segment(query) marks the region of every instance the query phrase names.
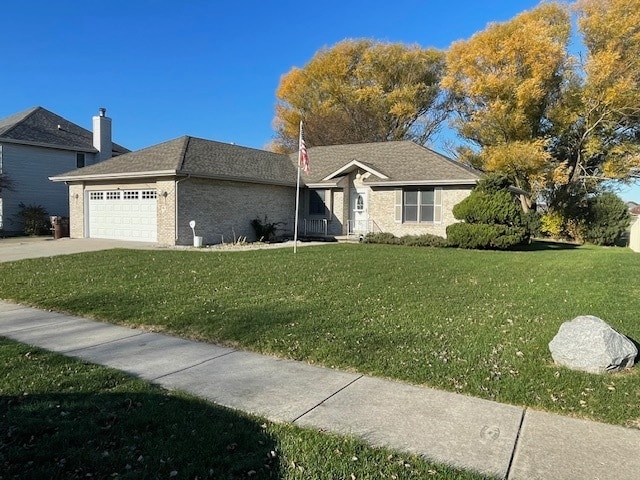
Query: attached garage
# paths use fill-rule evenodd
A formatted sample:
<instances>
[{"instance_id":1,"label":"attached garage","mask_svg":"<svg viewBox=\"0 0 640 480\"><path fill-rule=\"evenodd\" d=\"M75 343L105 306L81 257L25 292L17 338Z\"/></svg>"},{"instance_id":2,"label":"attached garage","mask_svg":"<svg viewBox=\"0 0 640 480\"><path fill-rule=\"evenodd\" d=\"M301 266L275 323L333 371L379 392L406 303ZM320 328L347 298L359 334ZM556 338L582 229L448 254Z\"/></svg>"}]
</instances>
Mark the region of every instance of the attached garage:
<instances>
[{"instance_id":1,"label":"attached garage","mask_svg":"<svg viewBox=\"0 0 640 480\"><path fill-rule=\"evenodd\" d=\"M97 238L154 243L165 246L182 245L193 245L194 230L190 226L191 221L196 222L195 232L208 244L233 241L237 238L253 239L256 235L250 223L257 218L267 218L272 222L293 227L297 170L291 156L186 136L123 155L50 178L53 182L65 182L69 187L70 238Z\"/></svg>"},{"instance_id":2,"label":"attached garage","mask_svg":"<svg viewBox=\"0 0 640 480\"><path fill-rule=\"evenodd\" d=\"M147 189L145 190L113 190L87 191L87 213L86 217L88 237L97 238L149 242L157 242L157 190Z\"/></svg>"}]
</instances>

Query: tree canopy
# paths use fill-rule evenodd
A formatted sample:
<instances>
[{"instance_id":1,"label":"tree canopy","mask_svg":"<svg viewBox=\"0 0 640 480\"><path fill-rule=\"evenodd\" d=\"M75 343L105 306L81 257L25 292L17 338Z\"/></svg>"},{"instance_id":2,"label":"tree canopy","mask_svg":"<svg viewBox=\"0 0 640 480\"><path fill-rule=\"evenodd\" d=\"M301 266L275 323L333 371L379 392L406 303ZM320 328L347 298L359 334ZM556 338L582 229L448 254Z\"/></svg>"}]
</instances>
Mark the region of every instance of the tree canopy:
<instances>
[{"instance_id":1,"label":"tree canopy","mask_svg":"<svg viewBox=\"0 0 640 480\"><path fill-rule=\"evenodd\" d=\"M453 124L469 147L461 149L462 158L481 169L506 174L515 185L532 193L522 201L525 208L542 195L550 205L560 208L571 197L588 195L598 191L612 180L632 181L640 176L640 129L640 3L635 0L579 0L570 7L556 2L545 3L506 22L492 24L468 40L454 43L447 54L447 69L442 85L454 95L456 118ZM571 12L577 15L577 23L585 49L584 55L577 57L570 54Z\"/></svg>"},{"instance_id":2,"label":"tree canopy","mask_svg":"<svg viewBox=\"0 0 640 480\"><path fill-rule=\"evenodd\" d=\"M304 121L304 135L307 145L326 145L412 139L424 145L447 116L437 103L441 100L440 82L444 68L444 52L434 49L428 49L396 43L385 43L368 40L345 40L330 48L321 49L303 68L294 68L282 77L276 93L278 99L274 124L276 134L273 146L274 151L289 152L298 148L298 133L300 120Z\"/></svg>"}]
</instances>

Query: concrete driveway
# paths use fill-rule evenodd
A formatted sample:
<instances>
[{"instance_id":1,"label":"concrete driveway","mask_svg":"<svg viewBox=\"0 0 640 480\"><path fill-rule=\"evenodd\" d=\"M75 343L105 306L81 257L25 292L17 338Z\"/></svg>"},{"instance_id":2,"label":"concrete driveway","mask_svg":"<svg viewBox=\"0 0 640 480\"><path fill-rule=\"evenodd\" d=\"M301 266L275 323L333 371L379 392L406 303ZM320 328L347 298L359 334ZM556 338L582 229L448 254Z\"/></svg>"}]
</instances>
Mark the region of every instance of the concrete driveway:
<instances>
[{"instance_id":1,"label":"concrete driveway","mask_svg":"<svg viewBox=\"0 0 640 480\"><path fill-rule=\"evenodd\" d=\"M51 237L17 237L0 239L0 262L5 262L31 258L46 257L118 248L139 249L152 249L159 248L156 244L139 242L87 238L85 239L78 239L64 238L55 240Z\"/></svg>"}]
</instances>

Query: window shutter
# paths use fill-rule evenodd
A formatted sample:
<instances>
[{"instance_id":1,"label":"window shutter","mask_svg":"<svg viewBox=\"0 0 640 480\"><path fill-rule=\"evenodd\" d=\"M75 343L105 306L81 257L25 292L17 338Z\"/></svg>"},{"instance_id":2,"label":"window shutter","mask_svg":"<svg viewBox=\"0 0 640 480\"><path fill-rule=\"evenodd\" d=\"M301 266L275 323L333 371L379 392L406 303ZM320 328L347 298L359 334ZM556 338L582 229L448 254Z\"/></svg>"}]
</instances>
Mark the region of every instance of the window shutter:
<instances>
[{"instance_id":1,"label":"window shutter","mask_svg":"<svg viewBox=\"0 0 640 480\"><path fill-rule=\"evenodd\" d=\"M435 188L434 193L434 223L442 223L442 188Z\"/></svg>"},{"instance_id":2,"label":"window shutter","mask_svg":"<svg viewBox=\"0 0 640 480\"><path fill-rule=\"evenodd\" d=\"M402 201L403 193L402 189L396 189L395 192L394 218L395 223L402 223Z\"/></svg>"}]
</instances>

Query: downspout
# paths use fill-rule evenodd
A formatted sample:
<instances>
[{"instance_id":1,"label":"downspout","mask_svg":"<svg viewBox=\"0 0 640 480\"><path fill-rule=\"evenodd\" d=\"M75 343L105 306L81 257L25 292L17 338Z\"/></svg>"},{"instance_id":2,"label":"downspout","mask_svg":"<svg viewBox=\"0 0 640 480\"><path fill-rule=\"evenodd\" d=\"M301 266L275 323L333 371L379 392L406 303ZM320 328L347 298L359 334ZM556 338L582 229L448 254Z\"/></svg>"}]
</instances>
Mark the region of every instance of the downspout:
<instances>
[{"instance_id":1,"label":"downspout","mask_svg":"<svg viewBox=\"0 0 640 480\"><path fill-rule=\"evenodd\" d=\"M179 233L178 235L179 224L178 221L179 221L178 208L178 184L184 180L188 180L192 175L188 173L186 177L175 181L175 191L174 202L175 224L175 238L174 240L177 245Z\"/></svg>"}]
</instances>

